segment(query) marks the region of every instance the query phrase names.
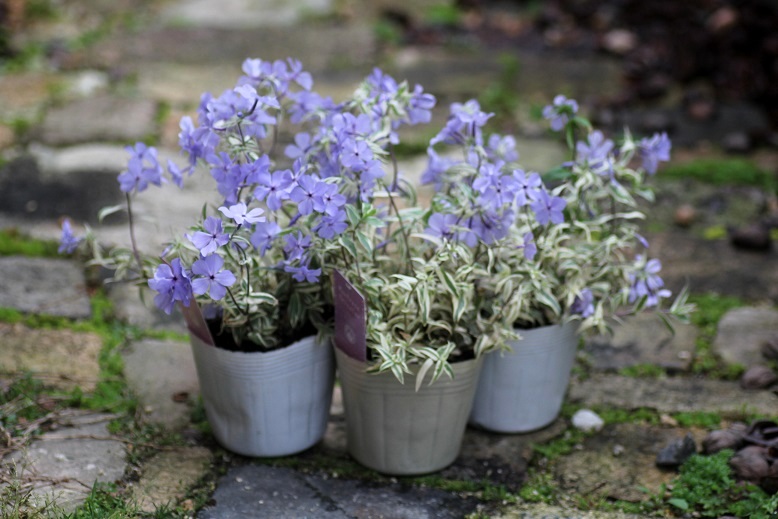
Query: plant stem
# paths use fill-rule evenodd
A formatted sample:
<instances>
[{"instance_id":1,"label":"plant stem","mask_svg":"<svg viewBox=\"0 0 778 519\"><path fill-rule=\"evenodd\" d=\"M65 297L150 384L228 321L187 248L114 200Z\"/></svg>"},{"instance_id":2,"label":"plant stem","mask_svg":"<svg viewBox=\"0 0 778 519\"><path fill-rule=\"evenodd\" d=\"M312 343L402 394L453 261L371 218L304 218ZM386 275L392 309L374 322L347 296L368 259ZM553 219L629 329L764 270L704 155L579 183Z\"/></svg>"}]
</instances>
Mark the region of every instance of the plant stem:
<instances>
[{"instance_id":1,"label":"plant stem","mask_svg":"<svg viewBox=\"0 0 778 519\"><path fill-rule=\"evenodd\" d=\"M144 269L140 254L138 250L137 243L135 235L134 220L131 205L131 201L130 194L126 193L127 208L128 212L129 228L131 243L132 251L138 265L139 269L139 275L142 276L144 275Z\"/></svg>"}]
</instances>

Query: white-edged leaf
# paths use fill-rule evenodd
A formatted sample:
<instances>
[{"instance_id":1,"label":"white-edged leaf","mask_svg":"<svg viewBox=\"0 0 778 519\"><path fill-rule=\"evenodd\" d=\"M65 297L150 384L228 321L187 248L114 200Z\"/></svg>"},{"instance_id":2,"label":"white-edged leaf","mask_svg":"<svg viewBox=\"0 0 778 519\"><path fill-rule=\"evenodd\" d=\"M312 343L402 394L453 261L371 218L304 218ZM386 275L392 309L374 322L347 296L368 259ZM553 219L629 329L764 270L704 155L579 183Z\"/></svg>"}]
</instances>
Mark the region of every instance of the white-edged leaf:
<instances>
[{"instance_id":1,"label":"white-edged leaf","mask_svg":"<svg viewBox=\"0 0 778 519\"><path fill-rule=\"evenodd\" d=\"M105 218L110 215L122 211L125 207L123 203L118 205L104 207L98 211L98 220L101 224Z\"/></svg>"},{"instance_id":2,"label":"white-edged leaf","mask_svg":"<svg viewBox=\"0 0 778 519\"><path fill-rule=\"evenodd\" d=\"M434 361L431 359L427 359L422 365L419 370L416 377L415 390L418 392L423 382L424 377L429 370L434 364Z\"/></svg>"}]
</instances>

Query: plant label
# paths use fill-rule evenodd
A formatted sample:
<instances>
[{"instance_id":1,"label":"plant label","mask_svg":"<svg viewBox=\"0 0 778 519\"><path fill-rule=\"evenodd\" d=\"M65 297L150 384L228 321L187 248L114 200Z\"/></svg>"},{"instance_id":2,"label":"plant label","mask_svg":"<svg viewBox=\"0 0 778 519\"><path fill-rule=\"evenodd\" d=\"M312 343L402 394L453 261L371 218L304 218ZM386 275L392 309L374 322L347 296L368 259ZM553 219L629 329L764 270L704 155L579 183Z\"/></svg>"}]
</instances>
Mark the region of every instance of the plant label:
<instances>
[{"instance_id":1,"label":"plant label","mask_svg":"<svg viewBox=\"0 0 778 519\"><path fill-rule=\"evenodd\" d=\"M337 269L333 274L333 289L335 312L335 345L342 351L356 360L363 362L367 361L366 330L366 304L363 296Z\"/></svg>"}]
</instances>

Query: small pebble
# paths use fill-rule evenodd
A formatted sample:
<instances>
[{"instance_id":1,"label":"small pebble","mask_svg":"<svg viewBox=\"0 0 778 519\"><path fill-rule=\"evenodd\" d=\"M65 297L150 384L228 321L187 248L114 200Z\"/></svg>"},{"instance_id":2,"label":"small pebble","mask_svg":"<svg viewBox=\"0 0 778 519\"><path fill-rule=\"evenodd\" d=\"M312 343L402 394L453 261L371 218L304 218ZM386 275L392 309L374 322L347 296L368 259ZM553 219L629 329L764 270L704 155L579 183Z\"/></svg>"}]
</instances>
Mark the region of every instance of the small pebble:
<instances>
[{"instance_id":1,"label":"small pebble","mask_svg":"<svg viewBox=\"0 0 778 519\"><path fill-rule=\"evenodd\" d=\"M691 434L687 434L683 439L673 441L664 447L657 456L656 461L657 466L665 468L676 468L683 464L687 459L697 452L696 444Z\"/></svg>"},{"instance_id":2,"label":"small pebble","mask_svg":"<svg viewBox=\"0 0 778 519\"><path fill-rule=\"evenodd\" d=\"M603 37L602 46L608 51L618 55L624 55L632 51L637 46L638 42L637 36L633 32L623 29L614 29L607 32Z\"/></svg>"},{"instance_id":3,"label":"small pebble","mask_svg":"<svg viewBox=\"0 0 778 519\"><path fill-rule=\"evenodd\" d=\"M676 209L674 216L674 220L677 225L685 228L690 226L694 222L696 215L696 211L694 207L688 204L683 204Z\"/></svg>"},{"instance_id":4,"label":"small pebble","mask_svg":"<svg viewBox=\"0 0 778 519\"><path fill-rule=\"evenodd\" d=\"M737 452L730 460L730 465L737 476L742 479L756 483L758 483L762 478L767 476L769 471L769 466L767 458L767 449L760 446L748 446Z\"/></svg>"},{"instance_id":5,"label":"small pebble","mask_svg":"<svg viewBox=\"0 0 778 519\"><path fill-rule=\"evenodd\" d=\"M572 425L577 429L587 432L597 431L601 430L604 425L604 421L597 414L590 410L586 409L581 409L574 414L572 418Z\"/></svg>"},{"instance_id":6,"label":"small pebble","mask_svg":"<svg viewBox=\"0 0 778 519\"><path fill-rule=\"evenodd\" d=\"M771 246L769 230L761 225L753 225L733 230L730 234L730 242L736 247L744 249L748 249L758 251L767 251Z\"/></svg>"},{"instance_id":7,"label":"small pebble","mask_svg":"<svg viewBox=\"0 0 778 519\"><path fill-rule=\"evenodd\" d=\"M756 365L749 368L742 376L740 380L740 386L744 389L752 390L765 389L778 382L778 376L773 370L766 366Z\"/></svg>"},{"instance_id":8,"label":"small pebble","mask_svg":"<svg viewBox=\"0 0 778 519\"><path fill-rule=\"evenodd\" d=\"M743 444L743 435L744 431L733 428L728 428L730 429L710 431L702 442L702 449L705 454L712 454L725 449L731 449L736 450Z\"/></svg>"},{"instance_id":9,"label":"small pebble","mask_svg":"<svg viewBox=\"0 0 778 519\"><path fill-rule=\"evenodd\" d=\"M660 417L660 424L674 427L678 426L678 421L671 416L667 414L661 414Z\"/></svg>"},{"instance_id":10,"label":"small pebble","mask_svg":"<svg viewBox=\"0 0 778 519\"><path fill-rule=\"evenodd\" d=\"M613 447L613 455L617 457L620 456L625 452L625 448L621 445L618 444Z\"/></svg>"},{"instance_id":11,"label":"small pebble","mask_svg":"<svg viewBox=\"0 0 778 519\"><path fill-rule=\"evenodd\" d=\"M764 342L761 347L761 350L763 357L769 360L778 360L778 336L769 339Z\"/></svg>"}]
</instances>

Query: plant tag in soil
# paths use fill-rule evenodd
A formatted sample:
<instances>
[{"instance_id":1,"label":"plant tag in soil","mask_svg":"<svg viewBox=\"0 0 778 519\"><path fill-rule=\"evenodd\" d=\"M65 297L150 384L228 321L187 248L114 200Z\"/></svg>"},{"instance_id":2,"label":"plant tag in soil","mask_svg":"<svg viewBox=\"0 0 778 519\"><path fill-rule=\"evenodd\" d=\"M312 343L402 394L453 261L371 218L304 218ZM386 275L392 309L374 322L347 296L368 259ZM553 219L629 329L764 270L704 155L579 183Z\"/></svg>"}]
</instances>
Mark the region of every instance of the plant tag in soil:
<instances>
[{"instance_id":1,"label":"plant tag in soil","mask_svg":"<svg viewBox=\"0 0 778 519\"><path fill-rule=\"evenodd\" d=\"M354 359L363 362L367 360L366 332L366 308L365 299L353 285L338 271L334 271L333 277L335 316L335 346Z\"/></svg>"},{"instance_id":2,"label":"plant tag in soil","mask_svg":"<svg viewBox=\"0 0 778 519\"><path fill-rule=\"evenodd\" d=\"M182 313L189 331L191 333L207 344L215 347L215 343L211 335L199 305L195 302L193 296L188 307L187 307L179 303L178 306Z\"/></svg>"}]
</instances>

